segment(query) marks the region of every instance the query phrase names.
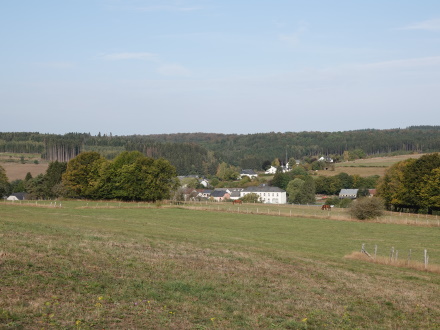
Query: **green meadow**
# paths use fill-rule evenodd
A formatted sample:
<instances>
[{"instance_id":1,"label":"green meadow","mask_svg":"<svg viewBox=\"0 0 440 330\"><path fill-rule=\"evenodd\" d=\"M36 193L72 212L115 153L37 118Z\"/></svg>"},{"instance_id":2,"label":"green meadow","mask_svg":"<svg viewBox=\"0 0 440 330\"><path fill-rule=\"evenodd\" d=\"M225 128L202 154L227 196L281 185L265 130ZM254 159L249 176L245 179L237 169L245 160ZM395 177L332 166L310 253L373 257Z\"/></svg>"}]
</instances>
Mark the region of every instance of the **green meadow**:
<instances>
[{"instance_id":1,"label":"green meadow","mask_svg":"<svg viewBox=\"0 0 440 330\"><path fill-rule=\"evenodd\" d=\"M440 227L399 224L346 221L321 218L225 212L164 205L140 207L135 204L126 204L109 207L107 203L72 202L63 202L62 207L38 206L31 204L0 204L0 328L47 329L257 329L354 329L438 329L440 325L440 273L382 264L347 258L364 244L371 254L378 245L378 255L388 256L392 247L399 251L399 258L406 259L411 248L411 262L423 262L423 250L428 250L430 264L440 265Z\"/></svg>"}]
</instances>

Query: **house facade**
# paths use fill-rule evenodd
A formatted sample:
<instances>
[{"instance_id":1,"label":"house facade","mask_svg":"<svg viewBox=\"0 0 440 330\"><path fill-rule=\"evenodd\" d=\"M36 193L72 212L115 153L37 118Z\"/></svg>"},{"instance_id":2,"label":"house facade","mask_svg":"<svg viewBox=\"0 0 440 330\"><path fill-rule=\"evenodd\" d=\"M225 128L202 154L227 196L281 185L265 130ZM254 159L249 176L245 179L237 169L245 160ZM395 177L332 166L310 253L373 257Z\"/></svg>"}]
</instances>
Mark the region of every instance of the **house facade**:
<instances>
[{"instance_id":1,"label":"house facade","mask_svg":"<svg viewBox=\"0 0 440 330\"><path fill-rule=\"evenodd\" d=\"M250 187L243 189L240 193L240 198L245 196L245 195L250 193L254 193L259 196L259 198L263 203L278 204L286 204L287 200L287 196L286 192L282 189L277 187L267 186L261 186L257 187Z\"/></svg>"}]
</instances>

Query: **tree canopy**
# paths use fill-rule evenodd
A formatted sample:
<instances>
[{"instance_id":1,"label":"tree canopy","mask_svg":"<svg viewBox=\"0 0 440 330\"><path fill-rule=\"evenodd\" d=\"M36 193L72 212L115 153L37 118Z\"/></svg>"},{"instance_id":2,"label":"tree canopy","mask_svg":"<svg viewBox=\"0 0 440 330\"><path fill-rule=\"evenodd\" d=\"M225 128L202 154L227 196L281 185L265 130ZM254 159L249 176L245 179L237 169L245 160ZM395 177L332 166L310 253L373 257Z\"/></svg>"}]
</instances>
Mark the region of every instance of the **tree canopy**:
<instances>
[{"instance_id":1,"label":"tree canopy","mask_svg":"<svg viewBox=\"0 0 440 330\"><path fill-rule=\"evenodd\" d=\"M440 161L440 153L426 154L418 159L408 159L395 164L388 169L378 185L378 194L384 199L386 207L391 210L396 210L407 209L411 211L417 212L422 209L426 210L429 213L436 209L440 209L438 202L440 189L436 183L439 183Z\"/></svg>"},{"instance_id":2,"label":"tree canopy","mask_svg":"<svg viewBox=\"0 0 440 330\"><path fill-rule=\"evenodd\" d=\"M150 158L137 151L130 152L126 151L117 156L112 162L105 159L96 152L85 152L80 154L68 162L66 171L63 176L63 183L68 192L71 196L95 199L106 199L154 201L169 198L172 189L176 189L177 183L176 170L167 160Z\"/></svg>"},{"instance_id":3,"label":"tree canopy","mask_svg":"<svg viewBox=\"0 0 440 330\"><path fill-rule=\"evenodd\" d=\"M8 179L6 175L6 173L3 167L0 164L0 197L8 193L9 189L9 184Z\"/></svg>"}]
</instances>

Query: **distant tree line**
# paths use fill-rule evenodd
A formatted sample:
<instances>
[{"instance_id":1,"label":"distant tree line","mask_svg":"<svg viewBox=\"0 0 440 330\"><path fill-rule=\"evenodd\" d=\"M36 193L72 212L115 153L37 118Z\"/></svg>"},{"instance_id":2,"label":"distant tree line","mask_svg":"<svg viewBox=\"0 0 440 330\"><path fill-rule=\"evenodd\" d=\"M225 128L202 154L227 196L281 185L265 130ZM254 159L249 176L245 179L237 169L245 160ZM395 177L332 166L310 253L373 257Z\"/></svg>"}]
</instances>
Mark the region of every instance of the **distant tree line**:
<instances>
[{"instance_id":1,"label":"distant tree line","mask_svg":"<svg viewBox=\"0 0 440 330\"><path fill-rule=\"evenodd\" d=\"M69 133L64 135L14 132L0 133L0 152L31 153L39 153L47 160L64 162L68 161L83 151L96 151L109 160L113 159L122 151L138 151L149 157L163 157L173 165L179 175L195 174L202 175L215 175L219 164L223 163L247 169L261 170L268 161L278 158L284 165L290 160L302 159L311 165L319 156L330 156L337 161L349 160L371 156L401 154L419 152L435 152L440 150L440 126L412 126L404 129L376 130L372 129L340 132L308 132L264 133L240 135L234 134L189 133L144 135L118 136L107 134L93 136L89 133ZM314 163L315 168L323 163Z\"/></svg>"}]
</instances>

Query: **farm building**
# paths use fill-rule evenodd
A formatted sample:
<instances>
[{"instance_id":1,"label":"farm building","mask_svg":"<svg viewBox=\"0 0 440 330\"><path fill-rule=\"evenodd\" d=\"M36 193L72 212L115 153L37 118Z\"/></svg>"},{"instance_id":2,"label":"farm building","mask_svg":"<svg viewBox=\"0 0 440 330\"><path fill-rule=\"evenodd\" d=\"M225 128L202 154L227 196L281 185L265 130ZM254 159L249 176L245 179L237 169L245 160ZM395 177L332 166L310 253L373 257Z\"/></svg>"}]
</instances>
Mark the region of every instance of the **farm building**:
<instances>
[{"instance_id":1,"label":"farm building","mask_svg":"<svg viewBox=\"0 0 440 330\"><path fill-rule=\"evenodd\" d=\"M287 200L286 191L282 190L281 188L269 186L261 186L257 187L249 187L244 189L240 193L240 198L244 196L249 193L254 193L258 195L260 199L263 203L284 204L288 201Z\"/></svg>"},{"instance_id":2,"label":"farm building","mask_svg":"<svg viewBox=\"0 0 440 330\"><path fill-rule=\"evenodd\" d=\"M222 188L217 188L211 193L210 198L211 198L215 201L216 201L220 202L230 198L230 193L231 193L228 189Z\"/></svg>"},{"instance_id":3,"label":"farm building","mask_svg":"<svg viewBox=\"0 0 440 330\"><path fill-rule=\"evenodd\" d=\"M341 189L341 190L339 194L339 198L342 199L356 199L359 189Z\"/></svg>"},{"instance_id":4,"label":"farm building","mask_svg":"<svg viewBox=\"0 0 440 330\"><path fill-rule=\"evenodd\" d=\"M7 199L8 201L12 201L25 200L26 198L26 193L22 192L20 193L12 193Z\"/></svg>"},{"instance_id":5,"label":"farm building","mask_svg":"<svg viewBox=\"0 0 440 330\"><path fill-rule=\"evenodd\" d=\"M240 174L240 177L243 178L245 176L249 177L251 179L258 177L258 175L254 170L250 169L243 169Z\"/></svg>"}]
</instances>

